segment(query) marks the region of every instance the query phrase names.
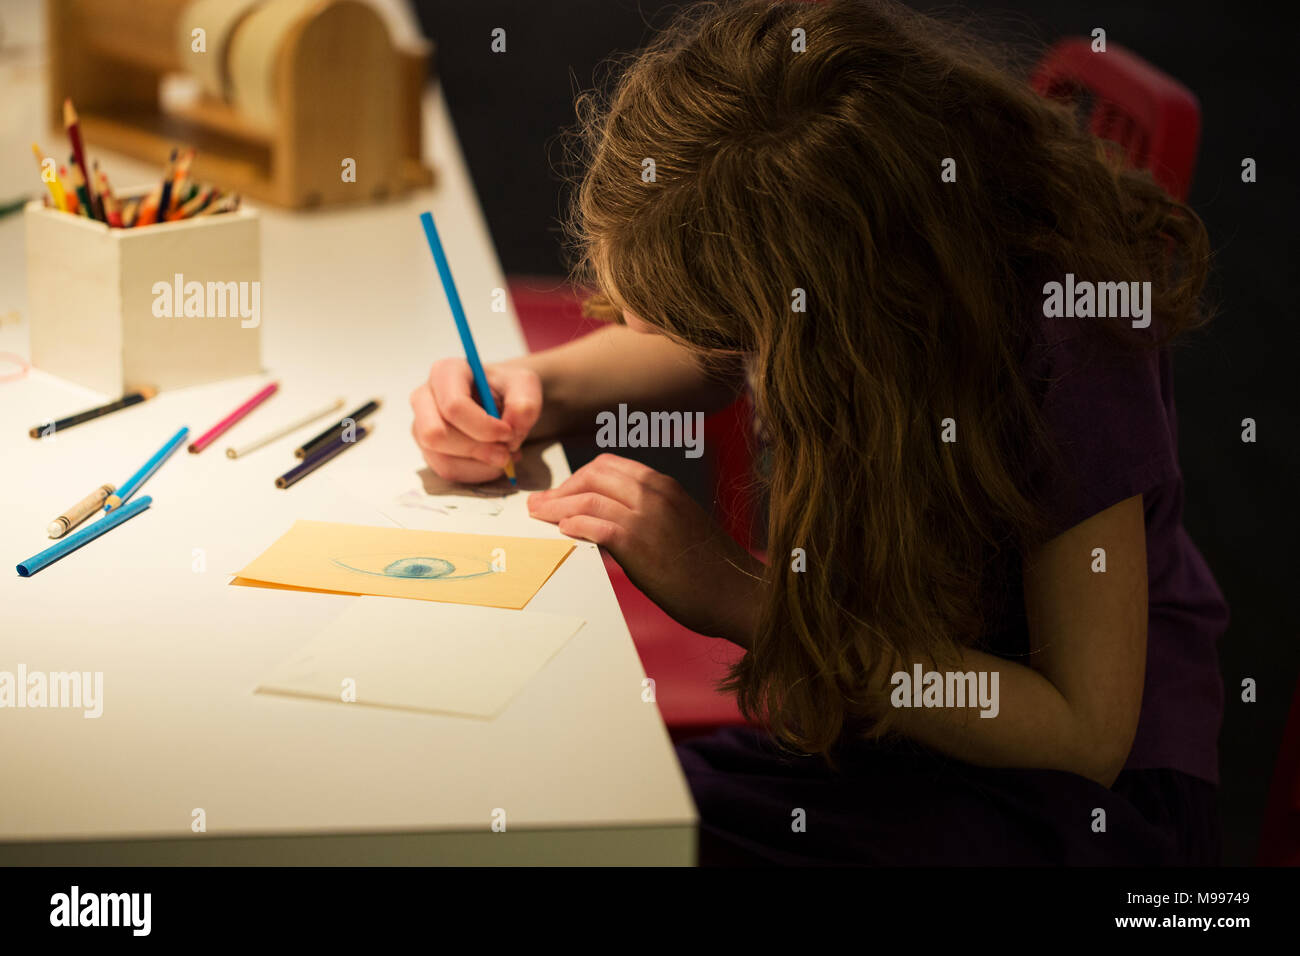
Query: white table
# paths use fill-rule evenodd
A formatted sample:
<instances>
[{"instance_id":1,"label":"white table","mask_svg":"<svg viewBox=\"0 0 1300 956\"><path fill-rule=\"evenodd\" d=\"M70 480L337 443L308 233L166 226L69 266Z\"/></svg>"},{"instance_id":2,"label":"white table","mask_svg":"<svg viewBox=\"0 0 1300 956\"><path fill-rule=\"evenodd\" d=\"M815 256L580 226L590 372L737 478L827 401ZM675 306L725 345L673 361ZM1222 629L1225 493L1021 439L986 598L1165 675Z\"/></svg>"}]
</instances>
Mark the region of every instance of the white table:
<instances>
[{"instance_id":1,"label":"white table","mask_svg":"<svg viewBox=\"0 0 1300 956\"><path fill-rule=\"evenodd\" d=\"M99 720L65 709L0 709L0 863L693 863L695 810L658 709L642 700L642 669L596 548L581 542L527 609L577 616L587 624L494 721L480 721L253 694L260 677L307 641L354 597L230 586L230 576L301 518L384 525L409 522L392 504L421 463L410 437L407 396L436 357L459 354L458 340L419 224L418 211L433 209L485 362L525 349L515 315L490 312L491 291L505 284L442 97L433 91L426 107L427 147L440 179L436 189L382 205L295 215L262 208L263 376L169 392L139 407L38 442L27 437L27 427L109 399L35 371L22 381L0 384L0 502L0 670L104 672L104 710ZM180 452L146 484L154 507L30 579L19 579L12 566L46 546L45 524L100 482L120 483L181 424L198 434L272 377L283 383L276 410L250 419L244 439L317 400L346 395L349 409L376 395L385 399L372 438L286 492L272 487L300 434L238 462L224 457L225 440L198 457ZM0 314L25 311L23 222L21 214L0 220ZM490 528L508 534L556 536L555 528L528 518L520 494ZM145 182L158 172L90 145L115 183ZM429 513L408 526L483 532L482 518L446 518ZM26 354L26 323L0 325L0 349ZM569 471L557 444L545 452L556 481ZM491 832L492 813L506 810L507 832ZM190 830L195 808L206 814L206 833ZM45 130L32 130L50 150L65 147Z\"/></svg>"}]
</instances>

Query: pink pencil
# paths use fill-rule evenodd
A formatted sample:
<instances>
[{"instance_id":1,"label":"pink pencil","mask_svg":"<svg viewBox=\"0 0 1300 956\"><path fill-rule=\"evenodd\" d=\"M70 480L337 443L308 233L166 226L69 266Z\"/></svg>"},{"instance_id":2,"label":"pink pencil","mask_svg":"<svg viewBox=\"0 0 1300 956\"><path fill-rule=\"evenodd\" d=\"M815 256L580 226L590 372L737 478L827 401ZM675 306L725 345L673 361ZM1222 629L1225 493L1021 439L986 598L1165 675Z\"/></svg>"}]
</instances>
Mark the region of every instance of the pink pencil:
<instances>
[{"instance_id":1,"label":"pink pencil","mask_svg":"<svg viewBox=\"0 0 1300 956\"><path fill-rule=\"evenodd\" d=\"M189 453L198 454L225 432L278 390L278 383L272 383L264 388L188 446Z\"/></svg>"}]
</instances>

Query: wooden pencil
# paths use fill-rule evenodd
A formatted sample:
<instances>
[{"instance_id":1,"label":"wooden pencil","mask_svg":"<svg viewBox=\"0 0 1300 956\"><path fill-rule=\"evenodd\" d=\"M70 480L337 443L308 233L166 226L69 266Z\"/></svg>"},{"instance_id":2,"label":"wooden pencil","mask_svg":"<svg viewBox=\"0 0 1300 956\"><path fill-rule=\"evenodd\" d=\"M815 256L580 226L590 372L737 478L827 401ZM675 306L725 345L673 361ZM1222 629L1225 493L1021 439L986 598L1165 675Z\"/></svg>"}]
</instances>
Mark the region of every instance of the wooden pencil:
<instances>
[{"instance_id":1,"label":"wooden pencil","mask_svg":"<svg viewBox=\"0 0 1300 956\"><path fill-rule=\"evenodd\" d=\"M33 142L32 147L41 175L42 180L50 194L56 208L64 211L68 210L66 198L62 185L57 176L52 180L46 180L45 158L37 143Z\"/></svg>"},{"instance_id":2,"label":"wooden pencil","mask_svg":"<svg viewBox=\"0 0 1300 956\"><path fill-rule=\"evenodd\" d=\"M149 400L157 394L157 389L150 386L144 386L127 393L117 400L97 407L56 420L43 423L29 429L29 436L34 439L39 439L77 425L84 423Z\"/></svg>"},{"instance_id":3,"label":"wooden pencil","mask_svg":"<svg viewBox=\"0 0 1300 956\"><path fill-rule=\"evenodd\" d=\"M165 208L160 211L160 219L165 217L161 214L165 211L168 215L182 204L188 181L188 172L196 151L191 147L182 153L176 167L172 189L169 201Z\"/></svg>"},{"instance_id":4,"label":"wooden pencil","mask_svg":"<svg viewBox=\"0 0 1300 956\"><path fill-rule=\"evenodd\" d=\"M78 167L73 165L70 170L70 183L80 202L79 213L93 219L92 205L87 186Z\"/></svg>"},{"instance_id":5,"label":"wooden pencil","mask_svg":"<svg viewBox=\"0 0 1300 956\"><path fill-rule=\"evenodd\" d=\"M63 194L65 205L65 211L74 214L78 214L80 210L80 203L75 192L70 185L64 186L65 181L70 184L70 177L66 166L59 166L59 184Z\"/></svg>"},{"instance_id":6,"label":"wooden pencil","mask_svg":"<svg viewBox=\"0 0 1300 956\"><path fill-rule=\"evenodd\" d=\"M66 131L72 146L75 165L79 167L83 181L85 182L90 200L89 217L105 221L92 184L89 167L87 166L77 113L69 97L64 101L63 116Z\"/></svg>"},{"instance_id":7,"label":"wooden pencil","mask_svg":"<svg viewBox=\"0 0 1300 956\"><path fill-rule=\"evenodd\" d=\"M156 216L157 221L164 221L167 213L170 209L170 201L177 170L178 148L172 148L161 184L161 191Z\"/></svg>"},{"instance_id":8,"label":"wooden pencil","mask_svg":"<svg viewBox=\"0 0 1300 956\"><path fill-rule=\"evenodd\" d=\"M141 200L134 224L136 227L151 224L157 221L159 205L161 198L162 184L160 183L153 188L148 195Z\"/></svg>"},{"instance_id":9,"label":"wooden pencil","mask_svg":"<svg viewBox=\"0 0 1300 956\"><path fill-rule=\"evenodd\" d=\"M168 215L168 221L174 221L190 217L198 213L210 200L214 191L210 185L200 190L198 194Z\"/></svg>"},{"instance_id":10,"label":"wooden pencil","mask_svg":"<svg viewBox=\"0 0 1300 956\"><path fill-rule=\"evenodd\" d=\"M93 164L97 180L96 184L99 191L99 196L103 206L106 219L111 226L121 228L123 223L119 205L106 176L96 159Z\"/></svg>"},{"instance_id":11,"label":"wooden pencil","mask_svg":"<svg viewBox=\"0 0 1300 956\"><path fill-rule=\"evenodd\" d=\"M289 471L275 479L275 487L281 489L288 488L304 477L349 448L359 443L373 431L374 425L368 426L358 426L351 440L346 440L341 433L331 442L318 448L315 452Z\"/></svg>"},{"instance_id":12,"label":"wooden pencil","mask_svg":"<svg viewBox=\"0 0 1300 956\"><path fill-rule=\"evenodd\" d=\"M232 193L223 195L220 200L211 202L197 213L196 216L203 216L234 211L238 209L240 205L240 195Z\"/></svg>"},{"instance_id":13,"label":"wooden pencil","mask_svg":"<svg viewBox=\"0 0 1300 956\"><path fill-rule=\"evenodd\" d=\"M420 220L456 326L474 379L480 402L487 413L496 419L501 417L490 388L470 329L464 309L453 279L443 245L430 212L426 211L420 214ZM512 486L518 484L513 462L507 459L503 469Z\"/></svg>"}]
</instances>

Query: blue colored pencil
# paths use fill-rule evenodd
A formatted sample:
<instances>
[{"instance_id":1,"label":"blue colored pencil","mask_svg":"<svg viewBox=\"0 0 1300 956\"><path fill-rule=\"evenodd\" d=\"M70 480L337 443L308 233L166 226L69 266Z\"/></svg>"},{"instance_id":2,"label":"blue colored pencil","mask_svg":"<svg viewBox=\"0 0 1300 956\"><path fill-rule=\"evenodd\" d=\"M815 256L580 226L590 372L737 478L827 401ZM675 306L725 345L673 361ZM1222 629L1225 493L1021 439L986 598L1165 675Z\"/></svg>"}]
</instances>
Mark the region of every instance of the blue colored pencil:
<instances>
[{"instance_id":1,"label":"blue colored pencil","mask_svg":"<svg viewBox=\"0 0 1300 956\"><path fill-rule=\"evenodd\" d=\"M165 461L184 441L189 432L188 427L182 427L177 433L113 494L109 496L104 507L105 512L114 510L122 505Z\"/></svg>"},{"instance_id":2,"label":"blue colored pencil","mask_svg":"<svg viewBox=\"0 0 1300 956\"><path fill-rule=\"evenodd\" d=\"M454 283L446 256L431 214L426 211L420 217L425 233L467 357L467 361L471 368L482 405L491 416L499 419L501 416L497 408L472 336L463 307ZM504 469L512 485L518 485L512 461L507 461Z\"/></svg>"},{"instance_id":3,"label":"blue colored pencil","mask_svg":"<svg viewBox=\"0 0 1300 956\"><path fill-rule=\"evenodd\" d=\"M19 576L28 577L111 529L151 506L152 498L147 495L109 514L103 516L83 529L72 534L16 566Z\"/></svg>"}]
</instances>

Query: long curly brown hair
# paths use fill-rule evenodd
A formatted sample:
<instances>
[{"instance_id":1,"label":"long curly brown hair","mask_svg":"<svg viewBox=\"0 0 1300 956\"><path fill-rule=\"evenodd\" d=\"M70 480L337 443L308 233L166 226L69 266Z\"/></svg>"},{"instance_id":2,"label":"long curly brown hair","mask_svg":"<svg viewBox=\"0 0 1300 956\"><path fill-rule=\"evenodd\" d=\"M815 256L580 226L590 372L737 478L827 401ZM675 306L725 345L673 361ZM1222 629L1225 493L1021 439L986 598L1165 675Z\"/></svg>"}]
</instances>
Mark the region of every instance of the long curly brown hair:
<instances>
[{"instance_id":1,"label":"long curly brown hair","mask_svg":"<svg viewBox=\"0 0 1300 956\"><path fill-rule=\"evenodd\" d=\"M939 667L986 632L990 568L1042 541L1047 523L1029 475L1053 451L1024 362L1043 314L1043 277L1152 282L1157 345L1201 322L1210 248L1201 220L1142 173L1122 170L1064 107L1039 97L996 48L961 29L881 0L816 3L752 1L692 6L621 71L611 92L579 99L583 173L569 222L579 258L576 279L597 289L591 311L616 317L624 308L702 355L741 352L749 356L756 405L770 448L767 590L759 631L727 682L745 713L764 718L781 741L802 751L827 753L849 725L871 735L889 730L888 675L921 660ZM944 418L959 421L959 441L939 440ZM1126 323L1102 322L1120 338L1134 338ZM955 159L956 182L941 181L941 165ZM790 554L805 549L806 571L793 570ZM793 310L797 289L805 296L806 311Z\"/></svg>"}]
</instances>

